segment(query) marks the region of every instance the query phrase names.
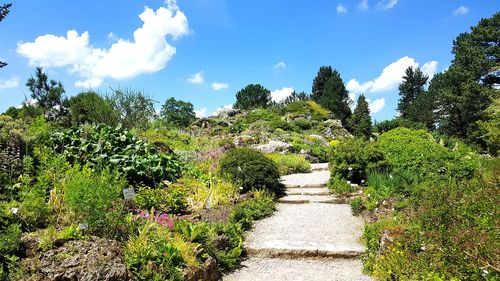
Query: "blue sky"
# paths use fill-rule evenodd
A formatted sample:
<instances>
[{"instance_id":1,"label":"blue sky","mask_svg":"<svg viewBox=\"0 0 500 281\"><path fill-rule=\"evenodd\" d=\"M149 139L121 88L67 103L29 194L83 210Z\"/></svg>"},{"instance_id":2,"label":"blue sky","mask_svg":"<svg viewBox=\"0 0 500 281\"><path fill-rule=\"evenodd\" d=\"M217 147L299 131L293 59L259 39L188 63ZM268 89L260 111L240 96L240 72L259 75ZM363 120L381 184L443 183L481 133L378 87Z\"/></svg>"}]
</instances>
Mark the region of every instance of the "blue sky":
<instances>
[{"instance_id":1,"label":"blue sky","mask_svg":"<svg viewBox=\"0 0 500 281\"><path fill-rule=\"evenodd\" d=\"M430 76L447 68L452 58L451 49L453 40L459 33L467 31L482 18L490 17L499 10L498 1L470 1L364 0L323 1L287 0L232 0L124 1L55 0L49 1L22 0L13 2L11 13L0 24L0 59L9 62L8 66L0 70L0 112L20 104L28 94L25 83L39 65L44 66L50 78L62 81L69 97L89 87L102 93L118 88L130 88L143 90L158 101L157 108L170 96L192 102L199 114L210 115L218 108L234 103L236 91L251 83L259 83L272 91L275 100L285 97L292 90L310 92L312 81L321 65L330 65L339 71L353 98L364 92L371 103L373 119L380 120L391 118L396 114L397 86L406 67L412 65L422 67Z\"/></svg>"}]
</instances>

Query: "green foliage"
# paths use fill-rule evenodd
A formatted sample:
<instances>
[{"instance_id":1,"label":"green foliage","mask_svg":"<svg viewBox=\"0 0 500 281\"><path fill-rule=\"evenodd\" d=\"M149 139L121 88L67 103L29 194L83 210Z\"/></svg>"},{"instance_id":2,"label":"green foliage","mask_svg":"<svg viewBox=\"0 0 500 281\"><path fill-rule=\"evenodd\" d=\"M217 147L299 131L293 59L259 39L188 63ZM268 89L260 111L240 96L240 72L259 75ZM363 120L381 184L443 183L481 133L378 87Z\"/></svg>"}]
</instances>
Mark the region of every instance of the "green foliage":
<instances>
[{"instance_id":1,"label":"green foliage","mask_svg":"<svg viewBox=\"0 0 500 281\"><path fill-rule=\"evenodd\" d=\"M355 198L350 201L350 205L354 215L359 215L365 208L363 201L361 198L357 197L358 198Z\"/></svg>"},{"instance_id":2,"label":"green foliage","mask_svg":"<svg viewBox=\"0 0 500 281\"><path fill-rule=\"evenodd\" d=\"M304 159L306 158L302 155L294 154L285 154L274 153L265 155L275 162L278 168L280 175L285 175L295 173L305 173L311 171L311 166L309 162Z\"/></svg>"},{"instance_id":3,"label":"green foliage","mask_svg":"<svg viewBox=\"0 0 500 281\"><path fill-rule=\"evenodd\" d=\"M350 139L340 143L340 144L333 149L333 156L331 157L330 166L332 178L340 177L340 178L351 181L353 183L360 183L365 180L369 170L379 170L386 169L388 165L384 158L384 156L376 144L367 142L360 139Z\"/></svg>"},{"instance_id":4,"label":"green foliage","mask_svg":"<svg viewBox=\"0 0 500 281\"><path fill-rule=\"evenodd\" d=\"M37 101L39 106L46 110L52 109L56 106L62 106L62 97L65 92L64 88L61 82L57 82L54 80L49 81L46 73L44 73L42 67L37 67L35 72L35 76L28 79L26 85L31 93L31 98Z\"/></svg>"},{"instance_id":5,"label":"green foliage","mask_svg":"<svg viewBox=\"0 0 500 281\"><path fill-rule=\"evenodd\" d=\"M134 136L133 134L118 127L114 129L105 125L101 124L93 127L89 130L85 130L85 128L73 129L55 133L51 136L51 144L55 152L61 153L70 163L78 163L88 165L93 168L105 168L109 167L115 169L125 176L130 183L143 183L147 185L155 186L165 180L174 181L180 176L181 166L173 155L158 153L156 147L148 144Z\"/></svg>"},{"instance_id":6,"label":"green foliage","mask_svg":"<svg viewBox=\"0 0 500 281\"><path fill-rule=\"evenodd\" d=\"M140 209L147 210L155 209L157 211L173 214L177 214L186 212L188 208L187 199L187 191L184 187L172 186L167 188L159 189L154 189L147 187L140 188L135 197L135 201Z\"/></svg>"},{"instance_id":7,"label":"green foliage","mask_svg":"<svg viewBox=\"0 0 500 281\"><path fill-rule=\"evenodd\" d=\"M333 71L331 66L321 66L315 78L314 78L312 86L311 99L317 102L319 102L321 99L325 94L324 89L327 82L334 74L334 71Z\"/></svg>"},{"instance_id":8,"label":"green foliage","mask_svg":"<svg viewBox=\"0 0 500 281\"><path fill-rule=\"evenodd\" d=\"M302 150L309 152L313 156L318 158L319 162L329 162L329 149L328 145L321 140L317 139L309 139L301 137L297 137L293 136L289 142L293 146L294 150L298 152Z\"/></svg>"},{"instance_id":9,"label":"green foliage","mask_svg":"<svg viewBox=\"0 0 500 281\"><path fill-rule=\"evenodd\" d=\"M107 98L112 105L114 110L118 113L119 122L123 127L128 129L135 128L146 128L148 124L153 118L155 115L154 102L151 98L141 91L127 89L125 90L114 90L112 94L107 97Z\"/></svg>"},{"instance_id":10,"label":"green foliage","mask_svg":"<svg viewBox=\"0 0 500 281\"><path fill-rule=\"evenodd\" d=\"M348 126L347 120L351 117L351 110L349 106L350 102L349 98L348 93L341 78L339 73L335 70L330 78L327 80L323 90L323 95L318 99L312 99L314 100L323 107L331 111L335 118L340 119L343 125Z\"/></svg>"},{"instance_id":11,"label":"green foliage","mask_svg":"<svg viewBox=\"0 0 500 281\"><path fill-rule=\"evenodd\" d=\"M228 270L234 268L237 264L243 250L243 231L239 223L215 223L209 225L207 238L203 243L203 245L208 254L217 261L218 266L224 270Z\"/></svg>"},{"instance_id":12,"label":"green foliage","mask_svg":"<svg viewBox=\"0 0 500 281\"><path fill-rule=\"evenodd\" d=\"M376 122L374 125L373 131L379 133L377 134L381 134L397 128L400 127L404 127L412 129L425 129L424 125L420 123L416 123L412 121L398 117L392 119L386 120L380 122Z\"/></svg>"},{"instance_id":13,"label":"green foliage","mask_svg":"<svg viewBox=\"0 0 500 281\"><path fill-rule=\"evenodd\" d=\"M20 226L16 224L12 224L4 228L4 226L0 231L0 280L9 280L9 272L13 271L17 265L16 262L18 261L21 254L21 245L20 241L22 233Z\"/></svg>"},{"instance_id":14,"label":"green foliage","mask_svg":"<svg viewBox=\"0 0 500 281\"><path fill-rule=\"evenodd\" d=\"M424 108L416 106L416 102L420 96L424 94L424 87L426 84L429 77L422 72L420 68L415 69L411 66L405 70L405 75L403 76L403 80L398 87L399 93L400 98L398 104L397 109L400 113L400 115L403 119L407 119L415 121L415 117L418 112L424 110ZM423 114L432 114L432 107L430 111Z\"/></svg>"},{"instance_id":15,"label":"green foliage","mask_svg":"<svg viewBox=\"0 0 500 281\"><path fill-rule=\"evenodd\" d=\"M267 107L271 101L270 91L259 84L249 84L243 89L242 89L236 93L236 103L234 104L234 108L241 109L250 109L262 107Z\"/></svg>"},{"instance_id":16,"label":"green foliage","mask_svg":"<svg viewBox=\"0 0 500 281\"><path fill-rule=\"evenodd\" d=\"M293 125L301 129L302 130L307 130L311 128L312 126L312 122L305 118L298 118L294 120L293 121Z\"/></svg>"},{"instance_id":17,"label":"green foliage","mask_svg":"<svg viewBox=\"0 0 500 281\"><path fill-rule=\"evenodd\" d=\"M372 126L369 107L364 95L360 95L357 102L357 105L352 116L349 121L350 123L349 127L355 136L360 138L369 139L371 135L371 130Z\"/></svg>"},{"instance_id":18,"label":"green foliage","mask_svg":"<svg viewBox=\"0 0 500 281\"><path fill-rule=\"evenodd\" d=\"M334 193L337 194L342 195L351 193L355 191L355 188L345 179L338 175L335 175L330 178L327 184L328 188Z\"/></svg>"},{"instance_id":19,"label":"green foliage","mask_svg":"<svg viewBox=\"0 0 500 281\"><path fill-rule=\"evenodd\" d=\"M471 177L476 163L475 158L468 154L464 155L458 152L453 152L435 142L430 134L422 130L413 130L405 128L397 128L381 135L378 141L380 148L389 162L397 172L402 171L412 174L417 177L427 177L443 175L452 175L456 177Z\"/></svg>"},{"instance_id":20,"label":"green foliage","mask_svg":"<svg viewBox=\"0 0 500 281\"><path fill-rule=\"evenodd\" d=\"M487 118L483 121L479 121L478 123L483 132L484 132L482 137L488 146L488 151L494 155L498 155L500 150L500 98L497 98L485 111Z\"/></svg>"},{"instance_id":21,"label":"green foliage","mask_svg":"<svg viewBox=\"0 0 500 281\"><path fill-rule=\"evenodd\" d=\"M126 186L125 182L115 174L104 171L97 173L87 167L80 168L78 165L66 172L64 196L65 202L69 209L74 215L77 222L87 223L90 231L96 233L108 233L112 231L112 227L116 225L121 215L121 208L118 203L123 190Z\"/></svg>"},{"instance_id":22,"label":"green foliage","mask_svg":"<svg viewBox=\"0 0 500 281\"><path fill-rule=\"evenodd\" d=\"M104 98L94 92L91 91L87 92L82 92L77 95L70 98L67 102L68 107L70 111L70 117L73 124L77 125L87 123L96 124L103 123L112 126L117 126L119 118L118 113L115 111L110 101L110 100Z\"/></svg>"},{"instance_id":23,"label":"green foliage","mask_svg":"<svg viewBox=\"0 0 500 281\"><path fill-rule=\"evenodd\" d=\"M193 105L192 103L179 100L174 99L176 98L171 97L165 101L165 102L162 106L161 115L167 122L177 127L186 127L192 123L196 118Z\"/></svg>"},{"instance_id":24,"label":"green foliage","mask_svg":"<svg viewBox=\"0 0 500 281\"><path fill-rule=\"evenodd\" d=\"M221 158L219 165L220 165L220 173L222 176L236 184L241 185L243 193L253 189L258 189L263 188L274 193L281 192L283 187L279 180L279 173L278 168L274 162L258 151L246 148L237 148L231 150Z\"/></svg>"},{"instance_id":25,"label":"green foliage","mask_svg":"<svg viewBox=\"0 0 500 281\"><path fill-rule=\"evenodd\" d=\"M235 206L232 211L229 218L230 222L235 223L241 224L244 229L249 229L253 221L261 219L271 215L275 209L275 204L273 196L269 194L264 191L255 191L254 194L254 198L240 203Z\"/></svg>"}]
</instances>

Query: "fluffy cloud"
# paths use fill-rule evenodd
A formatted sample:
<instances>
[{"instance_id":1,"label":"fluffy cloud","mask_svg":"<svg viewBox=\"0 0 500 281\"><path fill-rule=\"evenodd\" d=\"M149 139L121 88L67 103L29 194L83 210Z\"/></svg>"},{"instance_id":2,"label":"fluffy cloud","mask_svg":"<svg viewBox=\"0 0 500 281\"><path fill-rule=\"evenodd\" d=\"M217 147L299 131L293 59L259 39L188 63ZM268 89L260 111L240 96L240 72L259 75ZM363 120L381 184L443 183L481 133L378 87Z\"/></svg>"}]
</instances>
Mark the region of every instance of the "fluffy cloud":
<instances>
[{"instance_id":1,"label":"fluffy cloud","mask_svg":"<svg viewBox=\"0 0 500 281\"><path fill-rule=\"evenodd\" d=\"M216 109L212 114L212 116L216 116L228 111L232 110L233 109L233 105L231 104L227 104L229 105L225 105Z\"/></svg>"},{"instance_id":2,"label":"fluffy cloud","mask_svg":"<svg viewBox=\"0 0 500 281\"><path fill-rule=\"evenodd\" d=\"M188 22L184 13L180 11L174 1L169 1L168 7L161 7L155 11L147 7L139 16L143 23L141 27L135 30L133 36L133 41L118 38L108 49L96 48L91 45L89 33L86 31L81 34L74 30L69 30L65 36L59 36L48 34L37 37L33 42L18 42L17 53L29 59L29 64L33 66L54 67L67 67L71 73L77 73L81 79L74 84L80 87L97 87L107 78L119 80L132 78L142 74L156 72L164 68L177 50L167 40L167 36L176 39L189 33Z\"/></svg>"},{"instance_id":3,"label":"fluffy cloud","mask_svg":"<svg viewBox=\"0 0 500 281\"><path fill-rule=\"evenodd\" d=\"M0 80L0 90L5 89L14 88L18 86L19 84L19 79L16 77L11 78L6 80Z\"/></svg>"},{"instance_id":4,"label":"fluffy cloud","mask_svg":"<svg viewBox=\"0 0 500 281\"><path fill-rule=\"evenodd\" d=\"M405 71L409 66L416 67L420 65L412 57L405 56L392 63L385 67L380 75L375 79L362 83L354 79L349 80L346 87L351 93L374 93L387 91L396 89L401 82ZM422 66L422 71L431 78L435 74L438 62L434 61L429 61Z\"/></svg>"},{"instance_id":5,"label":"fluffy cloud","mask_svg":"<svg viewBox=\"0 0 500 281\"><path fill-rule=\"evenodd\" d=\"M369 108L371 113L376 113L383 109L385 106L385 98L380 98L373 101L368 100L369 104Z\"/></svg>"},{"instance_id":6,"label":"fluffy cloud","mask_svg":"<svg viewBox=\"0 0 500 281\"><path fill-rule=\"evenodd\" d=\"M456 16L460 15L464 15L468 13L469 12L469 8L464 6L459 6L457 9L453 10L452 14Z\"/></svg>"},{"instance_id":7,"label":"fluffy cloud","mask_svg":"<svg viewBox=\"0 0 500 281\"><path fill-rule=\"evenodd\" d=\"M294 90L293 88L289 87L283 87L285 88L275 90L270 93L272 101L276 102L280 102L284 100L291 95Z\"/></svg>"},{"instance_id":8,"label":"fluffy cloud","mask_svg":"<svg viewBox=\"0 0 500 281\"><path fill-rule=\"evenodd\" d=\"M367 11L369 9L368 0L363 0L360 2L359 3L357 7L359 7L357 8L363 11Z\"/></svg>"},{"instance_id":9,"label":"fluffy cloud","mask_svg":"<svg viewBox=\"0 0 500 281\"><path fill-rule=\"evenodd\" d=\"M282 61L279 62L273 66L275 69L282 69L286 68L286 63Z\"/></svg>"},{"instance_id":10,"label":"fluffy cloud","mask_svg":"<svg viewBox=\"0 0 500 281\"><path fill-rule=\"evenodd\" d=\"M206 115L207 113L207 109L208 108L204 107L198 110L194 110L194 111L196 115L196 117L200 118L208 116Z\"/></svg>"},{"instance_id":11,"label":"fluffy cloud","mask_svg":"<svg viewBox=\"0 0 500 281\"><path fill-rule=\"evenodd\" d=\"M212 89L216 91L223 89L225 89L229 88L229 84L225 83L215 82L211 84Z\"/></svg>"},{"instance_id":12,"label":"fluffy cloud","mask_svg":"<svg viewBox=\"0 0 500 281\"><path fill-rule=\"evenodd\" d=\"M398 0L382 0L377 3L377 9L380 10L387 10L391 9L398 4Z\"/></svg>"},{"instance_id":13,"label":"fluffy cloud","mask_svg":"<svg viewBox=\"0 0 500 281\"><path fill-rule=\"evenodd\" d=\"M341 4L343 3L339 3L336 8L337 13L340 14L347 13L347 9Z\"/></svg>"},{"instance_id":14,"label":"fluffy cloud","mask_svg":"<svg viewBox=\"0 0 500 281\"><path fill-rule=\"evenodd\" d=\"M203 71L201 71L199 72L194 74L189 78L186 80L190 83L195 84L203 84L204 82Z\"/></svg>"}]
</instances>

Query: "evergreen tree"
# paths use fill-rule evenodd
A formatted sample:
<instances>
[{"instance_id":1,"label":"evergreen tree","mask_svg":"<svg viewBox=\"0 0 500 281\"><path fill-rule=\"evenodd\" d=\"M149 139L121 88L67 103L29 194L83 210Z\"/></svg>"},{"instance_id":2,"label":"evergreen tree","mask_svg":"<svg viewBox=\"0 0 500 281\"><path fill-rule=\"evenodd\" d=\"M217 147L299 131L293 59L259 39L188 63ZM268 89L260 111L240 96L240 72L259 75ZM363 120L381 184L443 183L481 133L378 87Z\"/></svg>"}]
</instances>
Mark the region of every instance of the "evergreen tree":
<instances>
[{"instance_id":1,"label":"evergreen tree","mask_svg":"<svg viewBox=\"0 0 500 281\"><path fill-rule=\"evenodd\" d=\"M415 69L411 66L405 70L405 74L402 83L398 86L400 98L397 109L400 113L401 117L407 119L411 119L410 117L414 115L413 110L418 110L420 109L412 107L420 95L424 92L424 87L428 80L428 76L424 75L422 71L418 68Z\"/></svg>"},{"instance_id":2,"label":"evergreen tree","mask_svg":"<svg viewBox=\"0 0 500 281\"><path fill-rule=\"evenodd\" d=\"M10 11L10 9L12 5L11 3L7 3L9 4L4 4L0 6L0 22L7 16ZM7 63L0 61L0 68L6 67Z\"/></svg>"},{"instance_id":3,"label":"evergreen tree","mask_svg":"<svg viewBox=\"0 0 500 281\"><path fill-rule=\"evenodd\" d=\"M250 84L236 93L236 103L234 104L234 108L239 109L251 109L261 107L268 107L271 101L270 91L259 84Z\"/></svg>"},{"instance_id":4,"label":"evergreen tree","mask_svg":"<svg viewBox=\"0 0 500 281\"><path fill-rule=\"evenodd\" d=\"M29 89L31 93L31 98L37 101L38 105L45 110L51 109L57 106L62 106L62 97L65 92L64 88L61 82L57 82L54 80L49 80L47 74L42 71L44 70L40 67L36 67L35 76L28 79L26 85Z\"/></svg>"},{"instance_id":5,"label":"evergreen tree","mask_svg":"<svg viewBox=\"0 0 500 281\"><path fill-rule=\"evenodd\" d=\"M335 118L340 119L343 125L348 126L347 122L351 115L351 110L349 106L350 102L349 98L348 93L340 76L338 72L334 70L332 77L329 78L325 85L322 96L319 100L319 104L325 108L331 111Z\"/></svg>"},{"instance_id":6,"label":"evergreen tree","mask_svg":"<svg viewBox=\"0 0 500 281\"><path fill-rule=\"evenodd\" d=\"M196 118L193 105L192 103L179 100L174 99L176 98L171 97L165 101L162 107L161 114L164 119L169 123L175 126L180 127L186 127L190 125Z\"/></svg>"},{"instance_id":7,"label":"evergreen tree","mask_svg":"<svg viewBox=\"0 0 500 281\"><path fill-rule=\"evenodd\" d=\"M317 102L318 103L324 95L324 89L327 82L334 74L334 73L331 66L321 66L316 76L313 81L312 87L311 98L312 100Z\"/></svg>"},{"instance_id":8,"label":"evergreen tree","mask_svg":"<svg viewBox=\"0 0 500 281\"><path fill-rule=\"evenodd\" d=\"M355 136L360 138L369 139L371 135L372 129L372 124L369 107L368 103L364 95L360 95L357 101L357 104L352 116L350 119L350 126L351 130Z\"/></svg>"}]
</instances>

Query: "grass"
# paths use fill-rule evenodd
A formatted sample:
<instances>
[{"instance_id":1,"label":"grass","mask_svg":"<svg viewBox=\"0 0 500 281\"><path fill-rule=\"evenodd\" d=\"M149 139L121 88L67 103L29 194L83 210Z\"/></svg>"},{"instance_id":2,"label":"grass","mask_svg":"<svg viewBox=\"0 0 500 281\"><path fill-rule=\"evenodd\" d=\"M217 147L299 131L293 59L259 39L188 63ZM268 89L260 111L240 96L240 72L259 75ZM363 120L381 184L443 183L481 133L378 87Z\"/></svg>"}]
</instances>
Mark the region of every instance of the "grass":
<instances>
[{"instance_id":1,"label":"grass","mask_svg":"<svg viewBox=\"0 0 500 281\"><path fill-rule=\"evenodd\" d=\"M278 167L280 175L285 175L295 173L303 173L310 172L311 168L310 164L303 155L293 154L285 154L273 153L271 154L267 154L266 156L275 162Z\"/></svg>"}]
</instances>

